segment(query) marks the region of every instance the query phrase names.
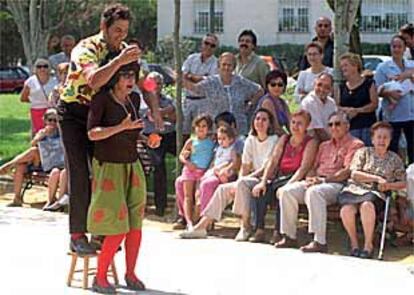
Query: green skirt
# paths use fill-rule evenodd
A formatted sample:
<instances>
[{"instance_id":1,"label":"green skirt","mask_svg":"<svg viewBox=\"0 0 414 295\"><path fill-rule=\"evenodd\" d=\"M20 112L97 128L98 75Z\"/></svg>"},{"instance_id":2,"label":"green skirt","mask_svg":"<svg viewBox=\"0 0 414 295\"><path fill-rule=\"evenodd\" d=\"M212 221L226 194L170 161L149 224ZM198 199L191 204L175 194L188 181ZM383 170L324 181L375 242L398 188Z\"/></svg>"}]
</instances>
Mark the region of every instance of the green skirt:
<instances>
[{"instance_id":1,"label":"green skirt","mask_svg":"<svg viewBox=\"0 0 414 295\"><path fill-rule=\"evenodd\" d=\"M92 182L92 198L88 213L87 228L90 233L98 235L115 235L129 232L132 229L140 229L142 226L142 221L144 216L146 199L146 183L144 173L141 165L139 161L132 163L116 163L100 162L94 158L92 164L93 177Z\"/></svg>"}]
</instances>

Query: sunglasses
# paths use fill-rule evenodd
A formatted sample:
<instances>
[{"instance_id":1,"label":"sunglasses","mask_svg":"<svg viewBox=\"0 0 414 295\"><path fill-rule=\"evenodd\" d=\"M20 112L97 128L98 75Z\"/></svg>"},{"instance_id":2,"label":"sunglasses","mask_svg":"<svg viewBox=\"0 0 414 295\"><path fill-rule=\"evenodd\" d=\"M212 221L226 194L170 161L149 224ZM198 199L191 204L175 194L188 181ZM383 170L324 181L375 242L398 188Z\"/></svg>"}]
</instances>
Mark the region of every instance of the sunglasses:
<instances>
[{"instance_id":1,"label":"sunglasses","mask_svg":"<svg viewBox=\"0 0 414 295\"><path fill-rule=\"evenodd\" d=\"M57 119L53 118L49 118L45 121L52 123L56 123L57 121Z\"/></svg>"},{"instance_id":2,"label":"sunglasses","mask_svg":"<svg viewBox=\"0 0 414 295\"><path fill-rule=\"evenodd\" d=\"M272 82L268 84L272 87L276 87L276 86L280 87L284 87L285 86L284 83L280 82Z\"/></svg>"},{"instance_id":3,"label":"sunglasses","mask_svg":"<svg viewBox=\"0 0 414 295\"><path fill-rule=\"evenodd\" d=\"M36 68L38 69L45 68L45 69L49 68L49 66L45 64L46 65L37 65Z\"/></svg>"},{"instance_id":4,"label":"sunglasses","mask_svg":"<svg viewBox=\"0 0 414 295\"><path fill-rule=\"evenodd\" d=\"M135 72L121 72L120 71L119 76L125 79L136 78L136 76Z\"/></svg>"},{"instance_id":5,"label":"sunglasses","mask_svg":"<svg viewBox=\"0 0 414 295\"><path fill-rule=\"evenodd\" d=\"M203 44L212 48L216 48L216 44L208 42L209 41L203 41Z\"/></svg>"},{"instance_id":6,"label":"sunglasses","mask_svg":"<svg viewBox=\"0 0 414 295\"><path fill-rule=\"evenodd\" d=\"M334 121L336 122L329 122L328 125L330 127L334 127L332 126L338 127L343 123L339 121Z\"/></svg>"}]
</instances>

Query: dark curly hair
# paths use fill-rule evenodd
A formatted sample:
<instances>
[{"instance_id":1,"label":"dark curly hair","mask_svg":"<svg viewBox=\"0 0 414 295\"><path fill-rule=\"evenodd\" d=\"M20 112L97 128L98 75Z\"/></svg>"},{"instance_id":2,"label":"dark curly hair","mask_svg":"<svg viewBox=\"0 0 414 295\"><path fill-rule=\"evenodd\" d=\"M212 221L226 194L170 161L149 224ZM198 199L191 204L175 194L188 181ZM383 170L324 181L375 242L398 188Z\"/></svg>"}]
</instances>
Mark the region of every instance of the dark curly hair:
<instances>
[{"instance_id":1,"label":"dark curly hair","mask_svg":"<svg viewBox=\"0 0 414 295\"><path fill-rule=\"evenodd\" d=\"M119 3L115 4L113 4L106 7L101 16L101 21L107 26L105 27L110 27L115 21L120 20L126 20L131 21L132 19L129 8Z\"/></svg>"}]
</instances>

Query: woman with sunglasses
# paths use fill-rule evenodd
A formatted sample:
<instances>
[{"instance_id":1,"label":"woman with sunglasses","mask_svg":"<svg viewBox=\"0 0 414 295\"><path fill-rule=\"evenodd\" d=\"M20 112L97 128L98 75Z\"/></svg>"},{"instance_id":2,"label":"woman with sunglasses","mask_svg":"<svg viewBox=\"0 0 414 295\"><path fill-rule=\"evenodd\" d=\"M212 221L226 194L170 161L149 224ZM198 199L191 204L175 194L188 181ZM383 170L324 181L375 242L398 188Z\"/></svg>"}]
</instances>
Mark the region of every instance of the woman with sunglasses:
<instances>
[{"instance_id":1,"label":"woman with sunglasses","mask_svg":"<svg viewBox=\"0 0 414 295\"><path fill-rule=\"evenodd\" d=\"M296 102L300 103L305 96L313 90L315 80L321 73L326 72L332 75L333 73L333 69L326 66L322 63L324 55L324 50L320 43L316 42L312 42L305 46L305 54L310 65L310 67L305 70L299 72L299 74L294 92L294 95Z\"/></svg>"},{"instance_id":2,"label":"woman with sunglasses","mask_svg":"<svg viewBox=\"0 0 414 295\"><path fill-rule=\"evenodd\" d=\"M288 133L289 128L290 114L289 108L285 100L281 96L285 92L287 83L287 77L285 73L279 70L274 70L269 72L266 76L266 93L260 100L258 104L258 108L264 108L270 111L273 116L274 127L275 133L279 136L281 136Z\"/></svg>"},{"instance_id":3,"label":"woman with sunglasses","mask_svg":"<svg viewBox=\"0 0 414 295\"><path fill-rule=\"evenodd\" d=\"M35 61L34 68L34 74L25 81L23 89L20 98L21 102L25 102L30 103L30 107L32 131L33 136L37 132L44 127L43 116L50 105L48 99L50 94L58 83L56 79L50 75L50 65L48 59L39 58Z\"/></svg>"},{"instance_id":4,"label":"woman with sunglasses","mask_svg":"<svg viewBox=\"0 0 414 295\"><path fill-rule=\"evenodd\" d=\"M48 201L44 208L52 204L56 199L57 188L60 187L59 192L59 200L67 191L67 183L66 172L63 168L64 161L63 156L63 149L61 145L60 136L57 126L57 114L55 109L48 109L44 114L43 119L45 127L38 131L31 142L31 147L0 167L0 175L8 173L13 168L15 168L13 179L14 183L14 191L15 195L13 201L7 206L12 207L21 207L23 202L21 192L25 174L29 171L43 171L49 173L48 186Z\"/></svg>"}]
</instances>

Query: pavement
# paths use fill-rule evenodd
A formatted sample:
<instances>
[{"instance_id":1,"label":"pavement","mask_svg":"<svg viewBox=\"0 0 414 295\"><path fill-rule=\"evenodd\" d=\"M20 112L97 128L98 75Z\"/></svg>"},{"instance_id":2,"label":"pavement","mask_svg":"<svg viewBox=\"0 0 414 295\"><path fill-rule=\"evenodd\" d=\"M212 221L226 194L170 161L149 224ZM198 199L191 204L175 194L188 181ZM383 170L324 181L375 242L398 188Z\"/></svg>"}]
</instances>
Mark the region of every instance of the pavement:
<instances>
[{"instance_id":1,"label":"pavement","mask_svg":"<svg viewBox=\"0 0 414 295\"><path fill-rule=\"evenodd\" d=\"M144 223L142 245L137 268L139 276L145 283L149 291L134 293L122 287L125 267L123 252L116 254L116 263L120 279L119 294L148 294L152 295L179 294L213 295L217 294L273 294L281 292L285 294L350 294L362 289L374 294L389 294L397 292L407 293L414 285L414 264L412 260L407 263L388 262L373 260L364 260L340 255L320 254L304 254L294 249L276 249L270 245L246 243L238 243L230 239L211 237L205 240L181 240L176 238L177 233L170 231L168 226L159 226L158 222L146 219ZM31 208L7 208L3 202L0 206L0 236L2 237L0 245L0 294L94 294L89 290L82 290L79 283L73 287L66 287L66 279L69 268L70 259L67 255L68 243L68 219L66 214L46 212Z\"/></svg>"}]
</instances>

